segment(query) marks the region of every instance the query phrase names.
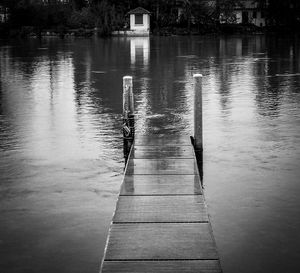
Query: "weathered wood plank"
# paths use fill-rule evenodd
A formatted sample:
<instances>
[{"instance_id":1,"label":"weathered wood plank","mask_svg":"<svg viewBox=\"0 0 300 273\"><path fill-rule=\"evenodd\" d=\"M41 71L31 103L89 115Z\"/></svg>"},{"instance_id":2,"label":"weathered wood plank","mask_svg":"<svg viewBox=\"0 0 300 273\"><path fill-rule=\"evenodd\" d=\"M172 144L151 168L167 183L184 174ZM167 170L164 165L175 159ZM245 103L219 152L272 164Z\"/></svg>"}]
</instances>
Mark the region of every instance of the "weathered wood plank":
<instances>
[{"instance_id":1,"label":"weathered wood plank","mask_svg":"<svg viewBox=\"0 0 300 273\"><path fill-rule=\"evenodd\" d=\"M120 194L123 195L152 195L183 194L181 195L190 194L202 194L202 190L200 184L200 177L197 175L125 175L123 185L122 183Z\"/></svg>"},{"instance_id":2,"label":"weathered wood plank","mask_svg":"<svg viewBox=\"0 0 300 273\"><path fill-rule=\"evenodd\" d=\"M198 174L198 171L196 161L193 159L179 159L181 160L173 159L131 159L129 160L126 172L127 175L138 174L159 174L157 175L168 174Z\"/></svg>"},{"instance_id":3,"label":"weathered wood plank","mask_svg":"<svg viewBox=\"0 0 300 273\"><path fill-rule=\"evenodd\" d=\"M172 146L168 145L164 146L139 146L135 145L131 154L131 157L136 158L150 158L148 159L155 158L194 158L194 152L192 146Z\"/></svg>"},{"instance_id":4,"label":"weathered wood plank","mask_svg":"<svg viewBox=\"0 0 300 273\"><path fill-rule=\"evenodd\" d=\"M221 273L222 271L218 260L194 260L192 261L124 261L112 262L106 261L103 263L102 270L103 273L165 273Z\"/></svg>"},{"instance_id":5,"label":"weathered wood plank","mask_svg":"<svg viewBox=\"0 0 300 273\"><path fill-rule=\"evenodd\" d=\"M163 135L138 135L136 136L135 137L135 142L134 140L135 145L151 146L152 145L157 146L164 145L162 146L171 145L175 146L182 145L191 145L191 142L189 137L185 137L179 138L177 135L176 137L168 135L169 136Z\"/></svg>"},{"instance_id":6,"label":"weathered wood plank","mask_svg":"<svg viewBox=\"0 0 300 273\"><path fill-rule=\"evenodd\" d=\"M117 223L128 222L175 222L208 222L208 218L202 195L190 195L188 196L120 196L118 201L116 211L112 222L119 222Z\"/></svg>"},{"instance_id":7,"label":"weathered wood plank","mask_svg":"<svg viewBox=\"0 0 300 273\"><path fill-rule=\"evenodd\" d=\"M153 223L149 224L113 224L111 227L106 253L105 260L136 260L171 259L175 260L180 259L216 259L218 258L216 249L209 224L207 223Z\"/></svg>"},{"instance_id":8,"label":"weathered wood plank","mask_svg":"<svg viewBox=\"0 0 300 273\"><path fill-rule=\"evenodd\" d=\"M216 248L203 197L197 165L194 155L193 148L188 137L184 139L162 135L137 136L127 165L124 179L110 231L104 259L102 265L101 272L130 272L134 273L153 272L161 273L166 272L184 272L221 273L221 269Z\"/></svg>"}]
</instances>

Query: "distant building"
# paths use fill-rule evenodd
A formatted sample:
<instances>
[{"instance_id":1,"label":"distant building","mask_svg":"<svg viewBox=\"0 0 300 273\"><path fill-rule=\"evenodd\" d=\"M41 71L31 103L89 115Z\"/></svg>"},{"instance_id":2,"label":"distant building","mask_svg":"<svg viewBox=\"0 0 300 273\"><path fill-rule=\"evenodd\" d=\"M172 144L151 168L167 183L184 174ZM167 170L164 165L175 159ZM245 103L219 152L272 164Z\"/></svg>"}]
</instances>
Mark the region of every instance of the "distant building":
<instances>
[{"instance_id":1,"label":"distant building","mask_svg":"<svg viewBox=\"0 0 300 273\"><path fill-rule=\"evenodd\" d=\"M220 14L220 22L223 23L227 23L248 24L254 24L255 26L262 27L266 26L266 9L268 4L267 0L263 1L243 0L242 0L240 5L236 5L229 14L225 12L227 11L221 5L220 9L221 13Z\"/></svg>"},{"instance_id":2,"label":"distant building","mask_svg":"<svg viewBox=\"0 0 300 273\"><path fill-rule=\"evenodd\" d=\"M112 35L123 36L149 36L150 32L150 12L143 8L139 7L137 8L132 10L127 13L130 17L130 29L128 30L122 30L114 31L113 30Z\"/></svg>"},{"instance_id":3,"label":"distant building","mask_svg":"<svg viewBox=\"0 0 300 273\"><path fill-rule=\"evenodd\" d=\"M5 7L0 5L0 23L3 23L7 22L9 15L8 8Z\"/></svg>"},{"instance_id":4,"label":"distant building","mask_svg":"<svg viewBox=\"0 0 300 273\"><path fill-rule=\"evenodd\" d=\"M127 13L130 15L130 31L131 31L138 35L139 34L143 36L149 35L150 31L150 12L143 8L139 7L137 8L132 10Z\"/></svg>"}]
</instances>

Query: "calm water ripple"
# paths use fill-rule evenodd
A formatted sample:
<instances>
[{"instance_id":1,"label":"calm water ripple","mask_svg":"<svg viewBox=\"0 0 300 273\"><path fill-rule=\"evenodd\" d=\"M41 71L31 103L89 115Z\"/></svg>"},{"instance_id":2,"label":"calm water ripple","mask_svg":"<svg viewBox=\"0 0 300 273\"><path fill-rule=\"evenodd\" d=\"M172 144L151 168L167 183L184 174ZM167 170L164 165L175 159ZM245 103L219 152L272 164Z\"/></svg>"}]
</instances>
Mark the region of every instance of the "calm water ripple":
<instances>
[{"instance_id":1,"label":"calm water ripple","mask_svg":"<svg viewBox=\"0 0 300 273\"><path fill-rule=\"evenodd\" d=\"M137 119L136 130L140 133L164 133L186 135L193 135L193 73L203 73L204 153L204 178L205 194L224 273L300 272L300 266L300 179L300 42L298 37L284 37L255 35L221 37L174 37L58 40L59 39L31 40L13 43L0 42L0 271L5 273L18 272L70 272L87 273L98 272L108 230L122 178L123 164L121 129L122 93L122 76L133 75Z\"/></svg>"}]
</instances>

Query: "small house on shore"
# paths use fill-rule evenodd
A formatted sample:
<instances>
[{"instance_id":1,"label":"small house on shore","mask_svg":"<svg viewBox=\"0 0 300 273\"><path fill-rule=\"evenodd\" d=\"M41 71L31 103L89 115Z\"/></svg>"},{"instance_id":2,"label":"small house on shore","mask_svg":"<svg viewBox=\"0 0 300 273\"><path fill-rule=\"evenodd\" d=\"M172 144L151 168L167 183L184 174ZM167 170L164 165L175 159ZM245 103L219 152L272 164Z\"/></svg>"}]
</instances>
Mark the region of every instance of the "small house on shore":
<instances>
[{"instance_id":1,"label":"small house on shore","mask_svg":"<svg viewBox=\"0 0 300 273\"><path fill-rule=\"evenodd\" d=\"M249 1L242 1L244 2L242 7L236 8L237 22L240 23L246 24L250 23L256 25L254 26L262 27L266 26L265 10L265 6L253 1L247 0Z\"/></svg>"},{"instance_id":2,"label":"small house on shore","mask_svg":"<svg viewBox=\"0 0 300 273\"><path fill-rule=\"evenodd\" d=\"M239 5L237 3L233 10L230 14L230 16L226 15L226 12L225 12L223 7L221 5L221 10L220 21L221 23L225 23L248 24L252 24L258 27L265 27L266 25L265 11L268 3L267 1L263 1L259 3L257 1L247 0L241 0Z\"/></svg>"},{"instance_id":3,"label":"small house on shore","mask_svg":"<svg viewBox=\"0 0 300 273\"><path fill-rule=\"evenodd\" d=\"M128 30L117 31L113 31L112 35L131 36L149 36L150 32L150 15L151 13L147 10L141 7L139 7L132 10L127 13L130 17L130 29Z\"/></svg>"},{"instance_id":4,"label":"small house on shore","mask_svg":"<svg viewBox=\"0 0 300 273\"><path fill-rule=\"evenodd\" d=\"M128 12L128 13L130 16L130 30L135 32L138 33L149 35L150 31L150 12L145 9L141 7L139 7L135 9Z\"/></svg>"}]
</instances>

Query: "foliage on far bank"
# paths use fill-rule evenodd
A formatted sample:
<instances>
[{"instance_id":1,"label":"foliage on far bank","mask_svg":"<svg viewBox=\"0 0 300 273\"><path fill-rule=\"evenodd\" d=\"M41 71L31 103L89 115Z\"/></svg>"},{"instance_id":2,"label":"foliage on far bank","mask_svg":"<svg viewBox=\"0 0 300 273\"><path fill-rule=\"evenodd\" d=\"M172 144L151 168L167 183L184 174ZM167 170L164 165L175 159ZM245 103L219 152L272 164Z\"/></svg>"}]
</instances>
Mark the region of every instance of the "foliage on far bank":
<instances>
[{"instance_id":1,"label":"foliage on far bank","mask_svg":"<svg viewBox=\"0 0 300 273\"><path fill-rule=\"evenodd\" d=\"M114 30L121 30L129 26L129 19L126 15L128 11L139 6L143 7L151 12L151 28L154 33L163 34L179 34L204 33L224 31L229 28L220 25L220 17L221 13L227 24L233 24L237 21L234 15L234 11L237 6L243 6L246 1L240 0L216 0L212 1L208 0L71 0L67 1L55 0L0 0L0 6L7 8L9 12L8 22L0 24L0 35L5 36L13 36L17 35L25 37L33 33L39 36L44 32L50 29L62 34L70 29L92 29L97 28L98 34L103 36L108 35ZM266 14L268 23L275 28L279 26L291 26L294 28L300 27L300 4L295 0L277 1L279 0L269 0L269 5L266 7L266 0L253 0L259 7L263 8ZM244 29L253 29L247 25ZM230 29L236 28L231 25Z\"/></svg>"},{"instance_id":2,"label":"foliage on far bank","mask_svg":"<svg viewBox=\"0 0 300 273\"><path fill-rule=\"evenodd\" d=\"M15 36L19 34L18 36L25 36L29 34L35 34L39 36L43 31L52 30L56 32L62 32L68 29L92 29L96 27L99 28L100 35L106 35L110 33L112 29L112 23L117 16L111 5L110 6L106 0L91 5L84 1L70 1L69 3L65 3L58 1L51 1L51 4L46 4L38 0L29 1L19 0L12 0L10 1L0 0L0 5L4 5L8 7L9 13L8 21L4 23L0 24L0 34Z\"/></svg>"}]
</instances>

